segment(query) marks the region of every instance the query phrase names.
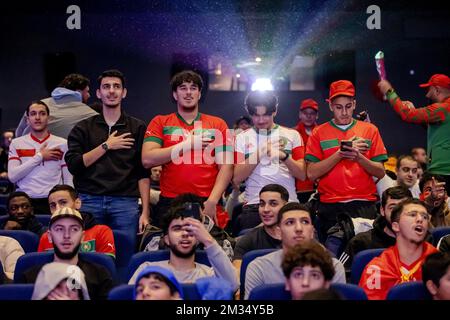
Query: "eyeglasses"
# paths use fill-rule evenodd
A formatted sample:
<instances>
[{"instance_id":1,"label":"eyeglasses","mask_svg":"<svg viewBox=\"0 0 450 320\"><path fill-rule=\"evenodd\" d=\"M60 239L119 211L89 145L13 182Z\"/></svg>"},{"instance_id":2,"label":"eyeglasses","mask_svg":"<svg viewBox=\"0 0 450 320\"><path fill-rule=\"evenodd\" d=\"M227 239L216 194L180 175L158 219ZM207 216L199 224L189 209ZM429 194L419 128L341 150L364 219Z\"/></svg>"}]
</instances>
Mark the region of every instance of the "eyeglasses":
<instances>
[{"instance_id":1,"label":"eyeglasses","mask_svg":"<svg viewBox=\"0 0 450 320\"><path fill-rule=\"evenodd\" d=\"M22 208L23 210L27 210L31 208L31 205L27 204L23 204L19 205L14 205L10 206L9 210L12 211L16 211L20 209L18 208Z\"/></svg>"},{"instance_id":2,"label":"eyeglasses","mask_svg":"<svg viewBox=\"0 0 450 320\"><path fill-rule=\"evenodd\" d=\"M420 215L422 219L426 220L430 220L430 216L427 212L423 212L411 211L410 212L406 212L405 215L410 217L415 218L419 215Z\"/></svg>"}]
</instances>

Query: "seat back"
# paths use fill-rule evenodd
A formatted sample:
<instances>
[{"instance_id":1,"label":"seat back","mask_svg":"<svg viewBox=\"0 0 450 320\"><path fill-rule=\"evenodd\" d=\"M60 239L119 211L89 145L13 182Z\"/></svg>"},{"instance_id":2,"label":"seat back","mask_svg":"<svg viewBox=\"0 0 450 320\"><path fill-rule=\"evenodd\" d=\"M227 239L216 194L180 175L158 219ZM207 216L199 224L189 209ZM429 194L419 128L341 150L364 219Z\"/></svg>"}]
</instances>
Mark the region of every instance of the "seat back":
<instances>
[{"instance_id":1,"label":"seat back","mask_svg":"<svg viewBox=\"0 0 450 320\"><path fill-rule=\"evenodd\" d=\"M266 284L260 285L256 287L251 291L249 295L248 300L291 300L291 295L289 291L285 290L285 283L278 283L276 284Z\"/></svg>"},{"instance_id":2,"label":"seat back","mask_svg":"<svg viewBox=\"0 0 450 320\"><path fill-rule=\"evenodd\" d=\"M379 255L386 249L383 248L379 249L370 249L361 251L356 254L353 260L351 268L351 283L354 284L358 285L363 271L367 264L374 258L379 256Z\"/></svg>"},{"instance_id":3,"label":"seat back","mask_svg":"<svg viewBox=\"0 0 450 320\"><path fill-rule=\"evenodd\" d=\"M35 252L31 253L28 253L20 257L17 261L14 276L14 283L25 283L24 272L33 267L39 265L43 265L49 263L53 261L54 253L52 252ZM79 258L83 260L98 264L104 266L110 273L114 281L117 279L117 274L113 260L111 257L102 253L90 252L84 253L79 253Z\"/></svg>"},{"instance_id":4,"label":"seat back","mask_svg":"<svg viewBox=\"0 0 450 320\"><path fill-rule=\"evenodd\" d=\"M241 299L244 299L245 291L245 277L248 264L256 258L267 254L277 250L278 249L260 249L256 250L253 250L248 252L243 255L242 262L240 272L240 295Z\"/></svg>"},{"instance_id":5,"label":"seat back","mask_svg":"<svg viewBox=\"0 0 450 320\"><path fill-rule=\"evenodd\" d=\"M23 230L0 230L0 235L5 236L7 236L15 239L19 242L23 249L25 253L36 252L38 248L39 242L39 236L36 234L32 232Z\"/></svg>"},{"instance_id":6,"label":"seat back","mask_svg":"<svg viewBox=\"0 0 450 320\"><path fill-rule=\"evenodd\" d=\"M430 230L431 233L433 238L433 245L436 246L441 238L449 234L450 234L450 226L445 226L443 227L437 227Z\"/></svg>"},{"instance_id":7,"label":"seat back","mask_svg":"<svg viewBox=\"0 0 450 320\"><path fill-rule=\"evenodd\" d=\"M41 214L34 215L38 221L39 222L44 226L48 227L50 222L51 215Z\"/></svg>"},{"instance_id":8,"label":"seat back","mask_svg":"<svg viewBox=\"0 0 450 320\"><path fill-rule=\"evenodd\" d=\"M338 283L333 283L332 285L331 283L331 288L335 290L338 293L346 300L356 300L360 301L364 300L368 300L367 296L364 290L360 287L354 284Z\"/></svg>"},{"instance_id":9,"label":"seat back","mask_svg":"<svg viewBox=\"0 0 450 320\"><path fill-rule=\"evenodd\" d=\"M116 251L115 262L117 273L120 283L125 283L127 280L128 270L128 266L133 255L134 251L134 245L132 241L127 234L123 231L117 230L113 230L114 242L115 247Z\"/></svg>"},{"instance_id":10,"label":"seat back","mask_svg":"<svg viewBox=\"0 0 450 320\"><path fill-rule=\"evenodd\" d=\"M0 286L0 301L25 300L31 300L34 288L34 284L6 284Z\"/></svg>"},{"instance_id":11,"label":"seat back","mask_svg":"<svg viewBox=\"0 0 450 320\"><path fill-rule=\"evenodd\" d=\"M243 229L239 232L238 236L242 236L251 231L252 230L254 229L252 228L245 228L247 229Z\"/></svg>"},{"instance_id":12,"label":"seat back","mask_svg":"<svg viewBox=\"0 0 450 320\"><path fill-rule=\"evenodd\" d=\"M128 266L128 274L126 278L126 282L128 282L140 265L145 262L153 262L160 261L169 260L170 256L170 250L156 250L158 251L139 252L135 254L131 257L130 262ZM195 254L195 261L198 263L204 264L211 267L209 260L205 251L203 250L197 250Z\"/></svg>"},{"instance_id":13,"label":"seat back","mask_svg":"<svg viewBox=\"0 0 450 320\"><path fill-rule=\"evenodd\" d=\"M108 300L133 300L133 295L134 285L128 285L124 284L116 287L111 290L108 295ZM199 294L195 284L191 284L182 284L182 288L184 296L184 300L202 300Z\"/></svg>"},{"instance_id":14,"label":"seat back","mask_svg":"<svg viewBox=\"0 0 450 320\"><path fill-rule=\"evenodd\" d=\"M423 282L417 281L409 282L399 284L395 286L390 289L387 296L387 300L430 300L432 299L431 295L428 291Z\"/></svg>"}]
</instances>

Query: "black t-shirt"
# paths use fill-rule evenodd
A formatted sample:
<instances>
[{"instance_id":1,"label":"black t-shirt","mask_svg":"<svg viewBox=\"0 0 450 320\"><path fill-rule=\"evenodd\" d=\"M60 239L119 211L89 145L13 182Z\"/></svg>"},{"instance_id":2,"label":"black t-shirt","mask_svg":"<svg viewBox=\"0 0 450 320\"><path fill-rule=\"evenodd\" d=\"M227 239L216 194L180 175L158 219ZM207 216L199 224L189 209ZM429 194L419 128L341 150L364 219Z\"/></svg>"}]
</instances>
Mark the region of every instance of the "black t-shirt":
<instances>
[{"instance_id":1,"label":"black t-shirt","mask_svg":"<svg viewBox=\"0 0 450 320\"><path fill-rule=\"evenodd\" d=\"M252 250L261 249L276 249L281 248L282 241L277 239L270 236L265 230L263 226L252 229L246 234L239 238L236 244L234 252L234 260L238 259L241 260L245 253L246 253Z\"/></svg>"},{"instance_id":2,"label":"black t-shirt","mask_svg":"<svg viewBox=\"0 0 450 320\"><path fill-rule=\"evenodd\" d=\"M113 281L109 271L104 266L93 263L83 260L79 259L77 266L84 272L87 286L89 294L91 300L106 300L109 292L113 286ZM35 283L37 276L43 265L38 265L29 269L24 272L24 279L25 283Z\"/></svg>"}]
</instances>

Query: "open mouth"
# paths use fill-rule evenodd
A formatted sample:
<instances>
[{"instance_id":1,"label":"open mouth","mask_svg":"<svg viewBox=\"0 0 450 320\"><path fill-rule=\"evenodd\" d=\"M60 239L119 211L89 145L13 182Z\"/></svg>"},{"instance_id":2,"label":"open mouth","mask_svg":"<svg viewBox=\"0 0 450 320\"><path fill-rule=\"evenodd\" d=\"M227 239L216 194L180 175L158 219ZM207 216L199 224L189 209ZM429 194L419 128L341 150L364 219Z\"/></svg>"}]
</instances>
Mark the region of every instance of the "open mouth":
<instances>
[{"instance_id":1,"label":"open mouth","mask_svg":"<svg viewBox=\"0 0 450 320\"><path fill-rule=\"evenodd\" d=\"M420 235L423 235L425 231L425 228L423 226L417 225L414 229L415 232Z\"/></svg>"},{"instance_id":2,"label":"open mouth","mask_svg":"<svg viewBox=\"0 0 450 320\"><path fill-rule=\"evenodd\" d=\"M191 245L192 244L191 241L181 241L180 244L181 247L184 248L189 248Z\"/></svg>"}]
</instances>

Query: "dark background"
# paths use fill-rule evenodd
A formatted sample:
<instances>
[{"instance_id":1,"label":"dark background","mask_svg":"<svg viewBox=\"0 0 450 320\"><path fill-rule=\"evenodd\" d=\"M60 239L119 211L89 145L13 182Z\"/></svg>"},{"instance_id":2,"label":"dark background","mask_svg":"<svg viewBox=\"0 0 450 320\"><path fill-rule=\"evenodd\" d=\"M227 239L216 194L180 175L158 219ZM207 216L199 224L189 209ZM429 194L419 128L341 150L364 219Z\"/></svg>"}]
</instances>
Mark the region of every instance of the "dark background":
<instances>
[{"instance_id":1,"label":"dark background","mask_svg":"<svg viewBox=\"0 0 450 320\"><path fill-rule=\"evenodd\" d=\"M294 54L318 56L315 73L316 91L278 91L280 107L276 122L293 127L297 121L298 105L302 99L311 97L320 102L320 122L329 120L331 115L325 102L330 81L346 78L355 82L357 93L357 111L368 110L372 120L379 128L389 153L406 153L414 146L426 146L426 129L421 126L403 123L387 104L379 100L373 92L378 78L373 57L378 50L385 52L387 75L401 97L420 106L428 104L424 90L417 86L435 73L449 73L450 68L450 13L441 2L428 1L420 3L404 1L150 1L92 0L88 1L40 1L36 3L21 1L2 5L0 16L0 87L1 129L15 127L30 101L46 97L60 80L61 74L75 71L91 78L91 103L95 101L96 78L104 69L117 68L124 72L127 80L128 95L123 105L127 112L148 122L156 115L173 112L175 107L170 98L169 80L174 67L181 63L192 64L207 73L207 59L210 54L219 52L234 62L242 58L260 55L274 60L273 70L278 68ZM234 120L244 113L243 104L246 92L206 91L200 111L223 117L231 127ZM66 28L67 6L77 4L81 9L81 30L70 30ZM381 30L368 30L366 8L373 3L381 7Z\"/></svg>"}]
</instances>

